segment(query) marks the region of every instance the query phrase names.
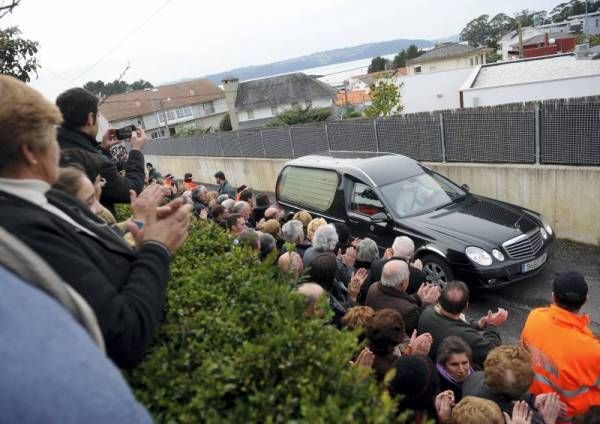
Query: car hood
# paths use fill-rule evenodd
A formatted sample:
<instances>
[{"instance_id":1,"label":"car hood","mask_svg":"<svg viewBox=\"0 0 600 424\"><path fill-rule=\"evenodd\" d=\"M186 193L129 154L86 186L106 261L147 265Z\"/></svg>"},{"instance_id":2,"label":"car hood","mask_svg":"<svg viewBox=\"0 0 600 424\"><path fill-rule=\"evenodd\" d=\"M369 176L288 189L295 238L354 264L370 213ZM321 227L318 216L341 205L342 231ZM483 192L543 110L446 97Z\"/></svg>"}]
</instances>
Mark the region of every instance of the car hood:
<instances>
[{"instance_id":1,"label":"car hood","mask_svg":"<svg viewBox=\"0 0 600 424\"><path fill-rule=\"evenodd\" d=\"M539 225L533 217L523 209L513 205L473 195L467 195L466 197L457 201L438 210L410 218L414 225L441 233L454 239L482 247L493 248L512 238L531 231Z\"/></svg>"}]
</instances>

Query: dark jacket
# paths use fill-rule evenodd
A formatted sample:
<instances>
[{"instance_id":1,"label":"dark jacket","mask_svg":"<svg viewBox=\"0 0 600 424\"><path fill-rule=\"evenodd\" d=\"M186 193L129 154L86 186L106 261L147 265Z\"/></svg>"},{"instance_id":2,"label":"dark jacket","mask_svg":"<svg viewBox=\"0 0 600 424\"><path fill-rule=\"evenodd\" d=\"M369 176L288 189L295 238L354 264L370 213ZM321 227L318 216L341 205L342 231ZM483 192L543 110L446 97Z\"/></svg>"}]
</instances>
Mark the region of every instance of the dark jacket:
<instances>
[{"instance_id":1,"label":"dark jacket","mask_svg":"<svg viewBox=\"0 0 600 424\"><path fill-rule=\"evenodd\" d=\"M235 199L236 197L236 191L230 184L226 179L224 182L218 185L218 190L217 190L219 195L223 194L227 194L230 198Z\"/></svg>"},{"instance_id":2,"label":"dark jacket","mask_svg":"<svg viewBox=\"0 0 600 424\"><path fill-rule=\"evenodd\" d=\"M410 275L409 280L409 285L407 289L407 293L411 294L416 293L420 286L422 284L426 282L426 274L422 271L414 267L409 265L409 271ZM380 281L384 265L390 260L405 260L397 257L394 257L388 260L384 259L378 259L374 261L371 266L371 281L374 282ZM369 287L366 287L367 292Z\"/></svg>"},{"instance_id":3,"label":"dark jacket","mask_svg":"<svg viewBox=\"0 0 600 424\"><path fill-rule=\"evenodd\" d=\"M355 269L350 268L341 261L342 260L336 259L337 269L336 278L340 281L346 286L348 285L351 279ZM312 261L315 257L319 255L327 252L317 249L313 246L306 249L302 255L304 266L305 268L309 268Z\"/></svg>"},{"instance_id":4,"label":"dark jacket","mask_svg":"<svg viewBox=\"0 0 600 424\"><path fill-rule=\"evenodd\" d=\"M393 309L399 312L402 316L404 320L406 334L411 335L413 331L417 327L421 310L421 302L416 294L410 295L395 288L383 286L379 281L371 286L368 292L365 305L374 309L375 311L387 308Z\"/></svg>"},{"instance_id":5,"label":"dark jacket","mask_svg":"<svg viewBox=\"0 0 600 424\"><path fill-rule=\"evenodd\" d=\"M485 375L483 371L478 371L471 374L465 381L462 386L462 393L463 397L469 396L473 396L493 401L499 406L501 410L511 416L513 411L513 402L514 400L507 397L495 394L491 391L485 382ZM532 423L537 424L544 424L544 421L540 414L533 408L535 396L527 394L519 399L516 399L526 401L533 413Z\"/></svg>"},{"instance_id":6,"label":"dark jacket","mask_svg":"<svg viewBox=\"0 0 600 424\"><path fill-rule=\"evenodd\" d=\"M61 150L77 148L95 154L101 162L100 174L106 181L102 191L100 202L106 207L114 213L114 203L130 203L130 197L129 190L133 190L138 194L143 190L145 177L144 158L143 154L137 150L131 150L125 167L126 175L124 176L119 175L116 165L99 149L98 144L94 138L76 130L59 127L58 132L58 140Z\"/></svg>"},{"instance_id":7,"label":"dark jacket","mask_svg":"<svg viewBox=\"0 0 600 424\"><path fill-rule=\"evenodd\" d=\"M166 286L169 275L169 253L164 247L148 242L137 253L113 230L97 218L78 201L67 194L56 190L50 190L46 195L50 203L59 208L82 226L99 236L95 237L75 228L64 220L34 204L4 192L0 192L0 221L6 230L15 235L48 263L64 281L72 286L89 304L95 313L106 343L108 356L120 367L132 367L141 361L161 322L166 301Z\"/></svg>"},{"instance_id":8,"label":"dark jacket","mask_svg":"<svg viewBox=\"0 0 600 424\"><path fill-rule=\"evenodd\" d=\"M473 364L475 369L482 369L484 361L489 351L501 344L501 338L494 326L489 326L483 331L479 329L476 320L470 323L460 320L456 320L443 315L436 310L440 306L426 308L421 314L418 325L418 330L419 334L427 332L431 333L433 340L430 352L430 357L435 361L438 347L445 337L450 336L460 336L471 347Z\"/></svg>"}]
</instances>

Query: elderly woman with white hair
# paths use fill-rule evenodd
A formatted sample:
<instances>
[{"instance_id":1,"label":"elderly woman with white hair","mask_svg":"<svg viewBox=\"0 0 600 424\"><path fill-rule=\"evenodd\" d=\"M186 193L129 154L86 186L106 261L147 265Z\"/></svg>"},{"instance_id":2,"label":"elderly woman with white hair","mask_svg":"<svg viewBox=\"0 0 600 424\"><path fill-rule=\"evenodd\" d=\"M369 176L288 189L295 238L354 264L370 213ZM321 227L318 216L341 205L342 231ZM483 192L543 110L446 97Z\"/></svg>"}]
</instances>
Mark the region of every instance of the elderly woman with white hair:
<instances>
[{"instance_id":1,"label":"elderly woman with white hair","mask_svg":"<svg viewBox=\"0 0 600 424\"><path fill-rule=\"evenodd\" d=\"M373 262L379 259L379 249L375 241L369 238L364 238L358 244L356 256L355 268L363 268L367 270L368 274L367 278L362 286L357 299L358 304L364 305L369 288L373 282L370 269Z\"/></svg>"},{"instance_id":2,"label":"elderly woman with white hair","mask_svg":"<svg viewBox=\"0 0 600 424\"><path fill-rule=\"evenodd\" d=\"M310 266L311 261L317 256L323 253L334 252L338 243L339 239L336 228L333 224L327 224L321 226L316 230L312 239L312 246L304 252L303 260L305 268ZM337 259L337 279L341 281L344 285L348 285L352 277L354 270L354 248L349 248L345 255L339 255Z\"/></svg>"},{"instance_id":3,"label":"elderly woman with white hair","mask_svg":"<svg viewBox=\"0 0 600 424\"><path fill-rule=\"evenodd\" d=\"M293 219L284 224L282 227L282 236L284 241L288 243L293 243L295 246L295 250L302 258L307 250L312 246L309 241L305 239L303 225L301 221Z\"/></svg>"}]
</instances>

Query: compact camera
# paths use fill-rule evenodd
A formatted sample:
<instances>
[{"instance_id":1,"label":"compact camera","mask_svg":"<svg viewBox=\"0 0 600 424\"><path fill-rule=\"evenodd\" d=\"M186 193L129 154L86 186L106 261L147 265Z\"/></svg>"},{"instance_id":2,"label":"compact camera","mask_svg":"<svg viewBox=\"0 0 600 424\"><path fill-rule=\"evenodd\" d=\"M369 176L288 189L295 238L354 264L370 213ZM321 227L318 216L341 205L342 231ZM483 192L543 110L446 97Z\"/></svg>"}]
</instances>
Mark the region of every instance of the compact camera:
<instances>
[{"instance_id":1,"label":"compact camera","mask_svg":"<svg viewBox=\"0 0 600 424\"><path fill-rule=\"evenodd\" d=\"M129 125L118 129L117 128L115 132L117 140L125 140L131 138L132 132L136 131L136 127L133 125Z\"/></svg>"}]
</instances>

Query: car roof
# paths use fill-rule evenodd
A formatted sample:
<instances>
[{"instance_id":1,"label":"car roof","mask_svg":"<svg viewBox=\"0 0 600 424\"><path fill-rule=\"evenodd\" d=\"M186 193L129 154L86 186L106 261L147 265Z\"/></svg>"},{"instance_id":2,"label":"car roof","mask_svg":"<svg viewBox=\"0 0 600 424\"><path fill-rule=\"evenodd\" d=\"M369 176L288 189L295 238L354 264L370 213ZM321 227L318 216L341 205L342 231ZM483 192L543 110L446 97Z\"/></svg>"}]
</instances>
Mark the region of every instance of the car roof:
<instances>
[{"instance_id":1,"label":"car roof","mask_svg":"<svg viewBox=\"0 0 600 424\"><path fill-rule=\"evenodd\" d=\"M297 166L336 170L344 174L350 175L374 186L382 186L416 175L423 173L422 165L418 162L412 159L402 155L383 153L357 152L325 152L327 153L306 156L287 162L285 166Z\"/></svg>"}]
</instances>

